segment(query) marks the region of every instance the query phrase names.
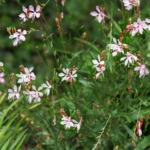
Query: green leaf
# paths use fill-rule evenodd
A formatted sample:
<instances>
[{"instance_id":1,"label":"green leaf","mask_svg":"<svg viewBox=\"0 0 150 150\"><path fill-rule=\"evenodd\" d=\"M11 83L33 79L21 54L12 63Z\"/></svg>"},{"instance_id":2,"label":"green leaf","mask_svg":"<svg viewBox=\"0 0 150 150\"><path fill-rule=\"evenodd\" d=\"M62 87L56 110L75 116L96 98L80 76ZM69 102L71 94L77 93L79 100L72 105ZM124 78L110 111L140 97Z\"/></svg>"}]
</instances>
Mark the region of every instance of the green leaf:
<instances>
[{"instance_id":1,"label":"green leaf","mask_svg":"<svg viewBox=\"0 0 150 150\"><path fill-rule=\"evenodd\" d=\"M23 136L27 130L28 129L25 130L19 135L15 141L11 146L9 149L9 150L13 150L20 140Z\"/></svg>"},{"instance_id":2,"label":"green leaf","mask_svg":"<svg viewBox=\"0 0 150 150\"><path fill-rule=\"evenodd\" d=\"M132 139L134 133L133 132L131 129L124 124L125 125L123 125L126 130Z\"/></svg>"},{"instance_id":3,"label":"green leaf","mask_svg":"<svg viewBox=\"0 0 150 150\"><path fill-rule=\"evenodd\" d=\"M26 138L26 134L18 144L17 147L13 150L18 150L22 144L25 138Z\"/></svg>"}]
</instances>

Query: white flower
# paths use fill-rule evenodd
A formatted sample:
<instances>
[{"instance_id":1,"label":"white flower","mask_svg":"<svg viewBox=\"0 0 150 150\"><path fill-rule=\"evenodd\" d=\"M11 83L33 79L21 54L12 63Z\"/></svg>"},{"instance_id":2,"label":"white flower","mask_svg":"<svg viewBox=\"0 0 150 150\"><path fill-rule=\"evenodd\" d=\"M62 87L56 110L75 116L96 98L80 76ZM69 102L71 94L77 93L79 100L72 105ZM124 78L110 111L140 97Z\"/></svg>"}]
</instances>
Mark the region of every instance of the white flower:
<instances>
[{"instance_id":1,"label":"white flower","mask_svg":"<svg viewBox=\"0 0 150 150\"><path fill-rule=\"evenodd\" d=\"M71 75L71 73L68 74L70 75L67 75L68 79L67 81L74 82L75 82L75 77L77 77L77 74L75 74L77 70L73 70Z\"/></svg>"},{"instance_id":2,"label":"white flower","mask_svg":"<svg viewBox=\"0 0 150 150\"><path fill-rule=\"evenodd\" d=\"M3 64L4 63L0 62L0 66L3 66Z\"/></svg>"},{"instance_id":3,"label":"white flower","mask_svg":"<svg viewBox=\"0 0 150 150\"><path fill-rule=\"evenodd\" d=\"M95 65L94 64L93 68L98 66L99 65L104 65L104 61L101 61L100 56L99 54L98 56L98 61L96 60L92 60Z\"/></svg>"},{"instance_id":4,"label":"white flower","mask_svg":"<svg viewBox=\"0 0 150 150\"><path fill-rule=\"evenodd\" d=\"M48 81L46 81L47 85L45 84L43 84L39 87L44 88L46 88L44 92L48 95L47 96L50 94L50 90L52 87Z\"/></svg>"},{"instance_id":5,"label":"white flower","mask_svg":"<svg viewBox=\"0 0 150 150\"><path fill-rule=\"evenodd\" d=\"M41 101L41 97L43 97L43 93L42 92L38 92L43 88L41 87L39 87L37 92L36 89L36 88L33 84L32 87L35 91L31 91L31 93L33 97L35 100L35 102L40 102Z\"/></svg>"},{"instance_id":6,"label":"white flower","mask_svg":"<svg viewBox=\"0 0 150 150\"><path fill-rule=\"evenodd\" d=\"M29 9L31 12L29 14L29 18L33 19L32 20L32 21L36 18L34 17L39 18L40 16L40 11L41 9L39 5L37 5L36 10L37 11L34 11L34 7L31 5L30 4Z\"/></svg>"},{"instance_id":7,"label":"white flower","mask_svg":"<svg viewBox=\"0 0 150 150\"><path fill-rule=\"evenodd\" d=\"M4 83L5 81L5 79L3 78L5 74L3 73L4 72L0 73L0 83Z\"/></svg>"},{"instance_id":8,"label":"white flower","mask_svg":"<svg viewBox=\"0 0 150 150\"><path fill-rule=\"evenodd\" d=\"M73 67L70 71L67 67L66 71L63 67L63 72L65 73L59 73L59 76L64 78L62 78L62 81L66 80L67 81L74 82L75 81L75 77L77 77L77 74L75 74L77 70L74 70ZM72 70L72 71L71 72L71 70Z\"/></svg>"},{"instance_id":9,"label":"white flower","mask_svg":"<svg viewBox=\"0 0 150 150\"><path fill-rule=\"evenodd\" d=\"M65 125L65 129L69 128L70 130L70 127L74 127L74 124L72 122L71 117L67 118L69 117L65 117L64 114L62 120L64 121L60 122L60 124Z\"/></svg>"},{"instance_id":10,"label":"white flower","mask_svg":"<svg viewBox=\"0 0 150 150\"><path fill-rule=\"evenodd\" d=\"M21 13L19 16L21 21L22 19L22 22L25 22L27 20L27 16L28 12L27 7L26 9L23 5L22 8L24 12L25 13Z\"/></svg>"},{"instance_id":11,"label":"white flower","mask_svg":"<svg viewBox=\"0 0 150 150\"><path fill-rule=\"evenodd\" d=\"M8 99L11 99L11 97L14 101L15 97L15 95L18 100L20 96L19 97L19 93L21 88L21 84L19 87L17 92L17 86L15 84L13 87L13 91L12 89L8 89L9 94L8 95Z\"/></svg>"},{"instance_id":12,"label":"white flower","mask_svg":"<svg viewBox=\"0 0 150 150\"><path fill-rule=\"evenodd\" d=\"M68 77L67 77L69 73L69 69L67 68L67 69L63 68L62 70L63 70L63 73L59 73L59 75L58 75L59 77L63 77L62 79L63 82L64 80L68 80ZM63 76L64 76L64 77Z\"/></svg>"},{"instance_id":13,"label":"white flower","mask_svg":"<svg viewBox=\"0 0 150 150\"><path fill-rule=\"evenodd\" d=\"M139 67L135 67L134 71L140 71L140 73L139 78L140 78L145 75L149 74L149 72L146 68L145 63L144 65L140 63L138 63Z\"/></svg>"},{"instance_id":14,"label":"white flower","mask_svg":"<svg viewBox=\"0 0 150 150\"><path fill-rule=\"evenodd\" d=\"M10 39L14 39L13 42L14 47L15 46L19 44L20 43L22 42L20 41L25 41L25 36L23 36L27 34L26 30L23 30L23 33L20 28L19 30L18 28L17 32L16 32L12 35L9 36Z\"/></svg>"},{"instance_id":15,"label":"white flower","mask_svg":"<svg viewBox=\"0 0 150 150\"><path fill-rule=\"evenodd\" d=\"M33 92L28 90L27 91L23 91L24 94L29 95L25 98L30 102L28 103L31 103L33 98L35 98L33 96Z\"/></svg>"},{"instance_id":16,"label":"white flower","mask_svg":"<svg viewBox=\"0 0 150 150\"><path fill-rule=\"evenodd\" d=\"M116 56L119 52L124 54L124 52L122 48L122 47L126 47L128 45L126 44L122 44L119 40L118 38L118 44L116 38L113 38L113 40L115 44L109 44L107 45L111 48L110 49L114 51L112 54L114 56Z\"/></svg>"},{"instance_id":17,"label":"white flower","mask_svg":"<svg viewBox=\"0 0 150 150\"><path fill-rule=\"evenodd\" d=\"M74 121L78 123L73 125L75 126L73 127L77 127L77 132L80 130L82 121L82 117L80 117L80 119L79 123L76 121Z\"/></svg>"},{"instance_id":18,"label":"white flower","mask_svg":"<svg viewBox=\"0 0 150 150\"><path fill-rule=\"evenodd\" d=\"M36 78L35 74L32 72L31 72L33 69L33 67L29 68L31 69L25 68L24 69L26 77L27 78L30 80L35 80Z\"/></svg>"},{"instance_id":19,"label":"white flower","mask_svg":"<svg viewBox=\"0 0 150 150\"><path fill-rule=\"evenodd\" d=\"M20 77L20 78L17 83L29 83L30 81L30 79L26 77L26 74L25 74L19 73L21 74L16 74L16 76Z\"/></svg>"},{"instance_id":20,"label":"white flower","mask_svg":"<svg viewBox=\"0 0 150 150\"><path fill-rule=\"evenodd\" d=\"M126 57L123 57L119 60L122 61L126 59L125 63L125 67L128 63L131 64L129 63L134 63L134 61L137 61L137 57L134 55L128 52L127 51Z\"/></svg>"}]
</instances>

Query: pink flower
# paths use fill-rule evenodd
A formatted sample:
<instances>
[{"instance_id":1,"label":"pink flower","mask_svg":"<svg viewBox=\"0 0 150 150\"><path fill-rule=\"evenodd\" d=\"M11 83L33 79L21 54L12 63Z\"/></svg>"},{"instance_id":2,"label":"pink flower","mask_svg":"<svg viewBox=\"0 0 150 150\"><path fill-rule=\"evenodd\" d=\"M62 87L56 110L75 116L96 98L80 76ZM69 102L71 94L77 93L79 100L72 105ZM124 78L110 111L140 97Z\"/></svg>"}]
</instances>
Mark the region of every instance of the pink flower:
<instances>
[{"instance_id":1,"label":"pink flower","mask_svg":"<svg viewBox=\"0 0 150 150\"><path fill-rule=\"evenodd\" d=\"M29 18L33 19L32 20L32 21L36 18L34 17L39 18L40 16L40 11L41 9L39 5L37 5L36 10L37 11L34 11L34 7L31 5L30 4L29 9L31 12L29 14Z\"/></svg>"},{"instance_id":2,"label":"pink flower","mask_svg":"<svg viewBox=\"0 0 150 150\"><path fill-rule=\"evenodd\" d=\"M65 0L62 0L61 3L64 7Z\"/></svg>"},{"instance_id":3,"label":"pink flower","mask_svg":"<svg viewBox=\"0 0 150 150\"><path fill-rule=\"evenodd\" d=\"M117 56L119 52L124 54L124 50L122 48L124 45L126 48L127 44L122 44L119 40L118 38L118 44L116 38L113 38L113 40L115 44L109 44L107 45L111 48L110 49L114 51L112 54L112 56Z\"/></svg>"},{"instance_id":4,"label":"pink flower","mask_svg":"<svg viewBox=\"0 0 150 150\"><path fill-rule=\"evenodd\" d=\"M16 96L16 99L19 99L20 95L19 97L19 93L21 88L21 84L19 87L17 92L17 86L15 84L13 87L13 91L12 89L8 89L9 94L8 95L8 99L12 99L11 98L14 100Z\"/></svg>"},{"instance_id":5,"label":"pink flower","mask_svg":"<svg viewBox=\"0 0 150 150\"><path fill-rule=\"evenodd\" d=\"M142 130L141 129L142 125L141 121L138 121L137 125L138 123L137 128L137 132L141 138L142 132Z\"/></svg>"},{"instance_id":6,"label":"pink flower","mask_svg":"<svg viewBox=\"0 0 150 150\"><path fill-rule=\"evenodd\" d=\"M16 32L12 35L9 36L10 39L15 39L13 41L13 45L16 46L20 43L22 42L20 41L25 41L25 35L27 34L26 30L23 30L23 33L20 28L19 30L18 28L17 32Z\"/></svg>"},{"instance_id":7,"label":"pink flower","mask_svg":"<svg viewBox=\"0 0 150 150\"><path fill-rule=\"evenodd\" d=\"M122 61L126 59L125 63L125 67L128 63L134 63L134 61L137 61L137 57L134 55L128 52L127 51L126 57L123 57L119 60Z\"/></svg>"},{"instance_id":8,"label":"pink flower","mask_svg":"<svg viewBox=\"0 0 150 150\"><path fill-rule=\"evenodd\" d=\"M98 66L99 65L104 65L104 61L101 61L100 56L99 54L98 56L98 61L96 60L92 60L95 65L94 64L93 68Z\"/></svg>"},{"instance_id":9,"label":"pink flower","mask_svg":"<svg viewBox=\"0 0 150 150\"><path fill-rule=\"evenodd\" d=\"M133 37L138 31L141 35L143 33L143 29L147 29L148 27L148 26L145 22L147 21L141 21L141 19L139 18L136 20L138 21L133 23L133 28L130 32Z\"/></svg>"},{"instance_id":10,"label":"pink flower","mask_svg":"<svg viewBox=\"0 0 150 150\"><path fill-rule=\"evenodd\" d=\"M101 67L96 67L96 70L100 72L96 74L95 76L96 80L102 73L104 77L103 71L105 71L105 67L102 65L99 66Z\"/></svg>"},{"instance_id":11,"label":"pink flower","mask_svg":"<svg viewBox=\"0 0 150 150\"><path fill-rule=\"evenodd\" d=\"M56 124L56 116L54 114L54 117L53 122L55 126Z\"/></svg>"},{"instance_id":12,"label":"pink flower","mask_svg":"<svg viewBox=\"0 0 150 150\"><path fill-rule=\"evenodd\" d=\"M22 7L22 8L24 12L25 13L21 13L19 16L21 21L22 19L22 22L25 22L27 19L28 9L23 6Z\"/></svg>"},{"instance_id":13,"label":"pink flower","mask_svg":"<svg viewBox=\"0 0 150 150\"><path fill-rule=\"evenodd\" d=\"M129 10L132 9L133 6L137 6L136 7L140 5L140 0L123 0L124 5L128 11Z\"/></svg>"},{"instance_id":14,"label":"pink flower","mask_svg":"<svg viewBox=\"0 0 150 150\"><path fill-rule=\"evenodd\" d=\"M2 73L4 72L0 73L0 83L4 83L5 81L6 80L2 77L4 77L4 73Z\"/></svg>"},{"instance_id":15,"label":"pink flower","mask_svg":"<svg viewBox=\"0 0 150 150\"><path fill-rule=\"evenodd\" d=\"M144 65L140 63L138 63L139 67L135 67L134 71L140 71L140 73L139 78L140 78L145 75L149 74L149 72L146 68L145 63Z\"/></svg>"},{"instance_id":16,"label":"pink flower","mask_svg":"<svg viewBox=\"0 0 150 150\"><path fill-rule=\"evenodd\" d=\"M61 12L61 19L63 19L64 15L63 16L63 12Z\"/></svg>"},{"instance_id":17,"label":"pink flower","mask_svg":"<svg viewBox=\"0 0 150 150\"><path fill-rule=\"evenodd\" d=\"M100 23L102 20L103 22L105 17L110 18L108 16L104 14L104 10L103 10L98 6L96 6L96 11L97 9L98 13L95 11L94 11L90 13L92 16L96 16L96 20Z\"/></svg>"}]
</instances>

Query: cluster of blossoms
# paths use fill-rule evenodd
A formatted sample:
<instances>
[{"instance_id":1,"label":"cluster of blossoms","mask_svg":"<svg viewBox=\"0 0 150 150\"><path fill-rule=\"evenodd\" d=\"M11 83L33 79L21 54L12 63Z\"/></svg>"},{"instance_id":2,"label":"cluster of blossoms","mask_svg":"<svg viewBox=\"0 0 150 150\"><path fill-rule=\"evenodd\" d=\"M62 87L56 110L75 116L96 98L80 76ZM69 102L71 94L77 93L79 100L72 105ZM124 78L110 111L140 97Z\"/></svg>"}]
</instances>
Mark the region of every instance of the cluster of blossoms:
<instances>
[{"instance_id":1,"label":"cluster of blossoms","mask_svg":"<svg viewBox=\"0 0 150 150\"><path fill-rule=\"evenodd\" d=\"M38 4L35 11L34 8L31 4L29 7L29 9L28 9L23 6L22 7L22 11L23 9L24 13L22 13L19 15L20 19L20 21L21 19L23 23L24 22L28 20L28 18L32 19L33 22L36 16L36 18L39 18L40 16L41 9L39 5Z\"/></svg>"},{"instance_id":2,"label":"cluster of blossoms","mask_svg":"<svg viewBox=\"0 0 150 150\"><path fill-rule=\"evenodd\" d=\"M33 68L34 67L32 67L28 69L29 68L24 68L24 66L20 66L20 68L24 73L24 75L21 71L20 74L17 74L15 75L21 78L18 80L18 83L24 83L28 84L31 80L35 80L36 78L35 74L32 72Z\"/></svg>"},{"instance_id":3,"label":"cluster of blossoms","mask_svg":"<svg viewBox=\"0 0 150 150\"><path fill-rule=\"evenodd\" d=\"M135 7L133 6L138 7L139 7L140 3L140 0L123 0L124 5L128 11L129 10L133 8L131 7Z\"/></svg>"},{"instance_id":4,"label":"cluster of blossoms","mask_svg":"<svg viewBox=\"0 0 150 150\"><path fill-rule=\"evenodd\" d=\"M105 17L110 18L108 16L104 14L104 9L103 9L98 6L96 6L96 10L99 12L94 11L90 13L91 15L96 17L96 20L100 23L102 20L103 22Z\"/></svg>"},{"instance_id":5,"label":"cluster of blossoms","mask_svg":"<svg viewBox=\"0 0 150 150\"><path fill-rule=\"evenodd\" d=\"M48 81L46 83L48 84L42 84L38 89L37 91L36 88L33 84L32 86L31 80L35 80L36 78L35 74L32 72L33 68L34 67L32 67L28 69L29 68L24 68L24 66L20 66L21 70L25 73L23 75L22 71L20 74L16 74L16 76L20 77L20 78L17 83L29 84L30 82L31 88L29 89L25 89L27 90L22 92L28 96L26 97L30 104L31 103L33 98L34 100L34 102L39 102L41 101L41 97L43 97L43 93L38 91L42 90L44 87L44 91L47 96L50 94L50 90L52 87ZM8 99L14 99L12 100L19 99L20 97L19 93L21 89L21 84L19 87L17 91L17 86L15 85L13 85L13 89L8 89L9 94L8 95Z\"/></svg>"},{"instance_id":6,"label":"cluster of blossoms","mask_svg":"<svg viewBox=\"0 0 150 150\"><path fill-rule=\"evenodd\" d=\"M0 83L4 83L5 81L4 77L3 79L4 75L4 72L3 72L1 73L0 74ZM0 61L0 67L4 66L3 65L2 61L1 63Z\"/></svg>"},{"instance_id":7,"label":"cluster of blossoms","mask_svg":"<svg viewBox=\"0 0 150 150\"><path fill-rule=\"evenodd\" d=\"M105 71L105 67L104 66L105 62L102 60L101 62L100 55L98 55L98 61L96 60L92 60L94 64L93 68L97 68L95 69L99 72L95 75L96 80L101 74L104 76L103 71Z\"/></svg>"},{"instance_id":8,"label":"cluster of blossoms","mask_svg":"<svg viewBox=\"0 0 150 150\"><path fill-rule=\"evenodd\" d=\"M126 45L128 44L122 44L118 39L118 45L115 38L113 38L113 40L115 44L108 44L108 45L112 51L116 51L112 53L112 56L117 56L119 52L124 54L124 50L127 49L128 49L130 48ZM119 60L121 61L125 60L125 66L129 65L130 64L134 64L134 61L137 61L138 59L137 57L129 52L127 52L126 57L123 57ZM145 63L144 65L140 63L136 63L140 66L139 67L135 67L134 71L135 70L136 71L140 71L140 73L139 78L140 78L145 75L149 74L149 72L146 68Z\"/></svg>"},{"instance_id":9,"label":"cluster of blossoms","mask_svg":"<svg viewBox=\"0 0 150 150\"><path fill-rule=\"evenodd\" d=\"M70 117L67 116L63 110L62 110L59 112L63 115L62 122L61 120L60 124L65 125L65 129L68 129L66 128L70 129L71 127L76 128L77 128L77 133L79 131L82 123L82 117L80 117L78 113L79 112L77 109L77 115L80 120L79 122L75 121L77 120L71 119L71 115Z\"/></svg>"},{"instance_id":10,"label":"cluster of blossoms","mask_svg":"<svg viewBox=\"0 0 150 150\"><path fill-rule=\"evenodd\" d=\"M35 11L34 12L34 8L31 4L29 7L29 9L28 9L23 6L22 7L22 8L24 12L25 13L21 13L19 16L23 23L24 22L28 20L28 18L32 19L33 22L35 18L39 18L40 16L41 9L39 5L37 6ZM13 41L13 45L16 46L21 43L21 42L26 40L25 36L27 33L27 31L25 30L21 31L23 30L19 29L16 31L16 28L14 32L12 28L12 34L11 32L11 28L8 28L7 30L10 35L9 37L10 39L14 39Z\"/></svg>"},{"instance_id":11,"label":"cluster of blossoms","mask_svg":"<svg viewBox=\"0 0 150 150\"><path fill-rule=\"evenodd\" d=\"M62 71L63 69L63 73L59 73L59 77L63 77L61 81L67 80L65 81L70 82L72 82L70 83L75 82L75 77L77 77L76 70L77 72L77 68L72 67L72 69L68 69L67 67L67 69L63 68Z\"/></svg>"}]
</instances>

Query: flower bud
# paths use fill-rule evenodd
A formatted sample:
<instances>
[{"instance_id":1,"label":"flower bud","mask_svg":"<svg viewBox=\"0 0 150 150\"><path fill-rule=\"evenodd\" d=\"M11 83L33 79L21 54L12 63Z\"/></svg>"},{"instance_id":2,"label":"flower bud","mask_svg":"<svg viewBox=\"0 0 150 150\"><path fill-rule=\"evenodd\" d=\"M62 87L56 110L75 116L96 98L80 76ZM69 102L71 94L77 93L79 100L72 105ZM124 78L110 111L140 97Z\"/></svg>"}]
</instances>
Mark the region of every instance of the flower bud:
<instances>
[{"instance_id":1,"label":"flower bud","mask_svg":"<svg viewBox=\"0 0 150 150\"><path fill-rule=\"evenodd\" d=\"M44 43L43 48L43 50L46 51L46 45Z\"/></svg>"},{"instance_id":2,"label":"flower bud","mask_svg":"<svg viewBox=\"0 0 150 150\"><path fill-rule=\"evenodd\" d=\"M20 65L20 67L21 71L25 72L24 66L22 65Z\"/></svg>"},{"instance_id":3,"label":"flower bud","mask_svg":"<svg viewBox=\"0 0 150 150\"><path fill-rule=\"evenodd\" d=\"M57 18L55 18L56 24L59 25L59 19Z\"/></svg>"},{"instance_id":4,"label":"flower bud","mask_svg":"<svg viewBox=\"0 0 150 150\"><path fill-rule=\"evenodd\" d=\"M53 54L55 57L56 55L56 49Z\"/></svg>"},{"instance_id":5,"label":"flower bud","mask_svg":"<svg viewBox=\"0 0 150 150\"><path fill-rule=\"evenodd\" d=\"M36 46L36 50L38 51L38 46Z\"/></svg>"}]
</instances>

